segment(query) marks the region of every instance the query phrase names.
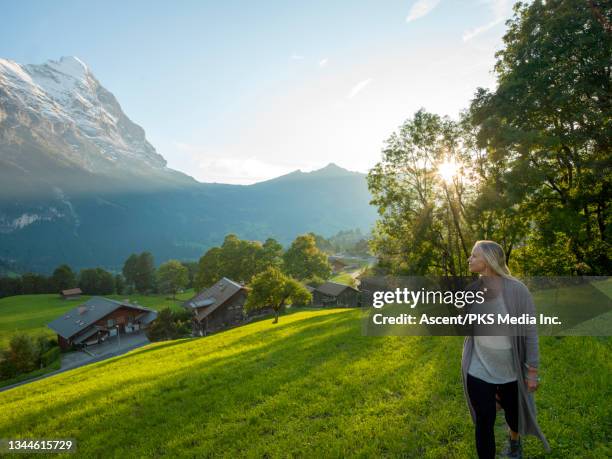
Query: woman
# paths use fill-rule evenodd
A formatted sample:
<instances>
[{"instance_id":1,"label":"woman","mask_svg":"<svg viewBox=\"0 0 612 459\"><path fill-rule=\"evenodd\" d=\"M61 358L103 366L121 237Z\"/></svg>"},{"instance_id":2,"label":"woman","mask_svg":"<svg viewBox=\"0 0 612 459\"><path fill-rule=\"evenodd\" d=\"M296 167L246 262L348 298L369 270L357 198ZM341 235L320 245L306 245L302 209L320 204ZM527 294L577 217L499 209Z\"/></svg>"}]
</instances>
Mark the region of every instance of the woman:
<instances>
[{"instance_id":1,"label":"woman","mask_svg":"<svg viewBox=\"0 0 612 459\"><path fill-rule=\"evenodd\" d=\"M495 458L494 428L497 402L503 409L510 432L509 442L504 453L505 457L522 458L520 435L533 434L542 441L546 450L550 451L549 445L536 420L536 411L533 393L538 387L538 370L539 356L537 331L535 325L513 325L495 336L484 336L483 328L476 326L464 342L462 361L462 374L465 395L475 427L476 446L479 458ZM481 274L476 286L485 292L485 302L480 305L474 303L470 308L470 313L497 313L518 316L525 314L535 315L535 309L530 293L525 285L510 275L505 259L505 253L500 245L492 241L477 241L468 260L470 272Z\"/></svg>"}]
</instances>

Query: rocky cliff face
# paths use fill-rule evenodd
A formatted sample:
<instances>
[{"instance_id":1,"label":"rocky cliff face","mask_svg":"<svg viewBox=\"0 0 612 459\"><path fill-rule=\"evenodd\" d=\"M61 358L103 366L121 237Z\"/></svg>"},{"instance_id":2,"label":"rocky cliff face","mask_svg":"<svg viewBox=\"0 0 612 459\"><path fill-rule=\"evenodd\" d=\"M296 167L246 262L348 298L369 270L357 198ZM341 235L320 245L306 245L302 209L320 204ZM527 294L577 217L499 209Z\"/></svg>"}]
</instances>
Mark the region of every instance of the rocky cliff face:
<instances>
[{"instance_id":1,"label":"rocky cliff face","mask_svg":"<svg viewBox=\"0 0 612 459\"><path fill-rule=\"evenodd\" d=\"M115 97L100 84L84 63L75 57L64 57L57 61L49 61L41 65L23 65L0 58L0 134L4 148L10 145L17 147L26 143L38 144L51 155L51 159L64 166L73 166L95 174L115 173L118 168L128 169L145 167L154 170L165 169L166 162L146 139L144 130L125 115ZM19 148L13 148L9 159L19 165L21 157L14 152ZM2 157L6 160L8 155L3 151Z\"/></svg>"}]
</instances>

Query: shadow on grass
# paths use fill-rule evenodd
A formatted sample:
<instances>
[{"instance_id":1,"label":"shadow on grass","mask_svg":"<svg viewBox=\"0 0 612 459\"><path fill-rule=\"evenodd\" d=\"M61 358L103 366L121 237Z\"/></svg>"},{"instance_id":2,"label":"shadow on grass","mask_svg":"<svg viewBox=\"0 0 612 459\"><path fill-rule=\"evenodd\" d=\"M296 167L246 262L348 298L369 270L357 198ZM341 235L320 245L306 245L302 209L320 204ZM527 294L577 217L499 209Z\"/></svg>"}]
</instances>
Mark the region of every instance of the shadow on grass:
<instances>
[{"instance_id":1,"label":"shadow on grass","mask_svg":"<svg viewBox=\"0 0 612 459\"><path fill-rule=\"evenodd\" d=\"M404 358L397 358L407 345L397 340L362 337L359 319L347 313L318 316L283 324L232 340L232 335L225 336L225 344L239 349L254 346L231 354L195 362L188 367L149 374L144 371L134 377L84 392L80 398L46 405L43 409L13 418L11 430L37 426L34 431L50 433L49 424L61 426L60 433L78 438L81 452L94 456L109 451L129 455L182 455L193 450L204 456L231 449L238 455L251 450L255 455L282 454L271 446L279 440L304 454L318 453L309 440L323 446L332 433L347 452L384 452L388 442L417 442L411 452L426 447L418 433L395 419L393 433L361 437L370 427L366 424L378 418L376 411L401 416L393 406L400 404L411 413L410 421L428 417L431 409L429 391L441 369L446 367L446 353L435 354L435 343L423 338L411 338L412 352ZM174 343L140 351L155 359L154 351L175 347ZM181 342L187 345L207 344L208 337ZM112 394L113 386L130 387L130 392ZM193 348L192 352L218 351L220 346L210 349ZM394 444L394 452L410 447ZM457 357L455 364L456 383L459 379ZM387 361L386 350L395 357ZM118 363L117 358L103 365ZM366 420L354 422L351 418Z\"/></svg>"}]
</instances>

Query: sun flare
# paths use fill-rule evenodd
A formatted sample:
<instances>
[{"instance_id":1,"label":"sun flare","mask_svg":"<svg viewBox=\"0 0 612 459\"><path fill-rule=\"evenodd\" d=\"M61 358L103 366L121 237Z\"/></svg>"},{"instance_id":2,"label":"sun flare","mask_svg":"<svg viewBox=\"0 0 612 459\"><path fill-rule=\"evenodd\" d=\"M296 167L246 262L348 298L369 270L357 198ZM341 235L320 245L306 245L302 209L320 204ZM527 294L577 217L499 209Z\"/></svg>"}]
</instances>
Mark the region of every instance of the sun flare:
<instances>
[{"instance_id":1,"label":"sun flare","mask_svg":"<svg viewBox=\"0 0 612 459\"><path fill-rule=\"evenodd\" d=\"M447 183L451 182L457 176L459 172L459 164L453 159L449 159L442 163L438 167L438 173L443 180Z\"/></svg>"}]
</instances>

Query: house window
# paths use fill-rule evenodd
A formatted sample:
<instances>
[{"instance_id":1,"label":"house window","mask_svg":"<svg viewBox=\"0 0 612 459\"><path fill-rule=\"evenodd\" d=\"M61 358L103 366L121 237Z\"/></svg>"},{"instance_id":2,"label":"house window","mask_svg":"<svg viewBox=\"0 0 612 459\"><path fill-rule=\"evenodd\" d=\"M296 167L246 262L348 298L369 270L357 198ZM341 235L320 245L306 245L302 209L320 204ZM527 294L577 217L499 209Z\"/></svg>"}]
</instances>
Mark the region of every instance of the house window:
<instances>
[{"instance_id":1,"label":"house window","mask_svg":"<svg viewBox=\"0 0 612 459\"><path fill-rule=\"evenodd\" d=\"M115 325L115 320L113 319L108 319L107 322L107 326L110 327L114 327Z\"/></svg>"}]
</instances>

